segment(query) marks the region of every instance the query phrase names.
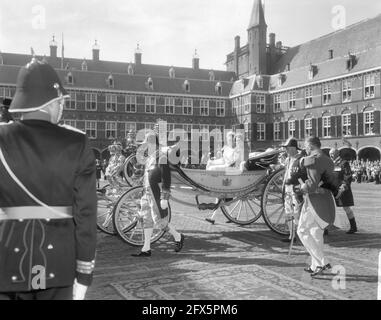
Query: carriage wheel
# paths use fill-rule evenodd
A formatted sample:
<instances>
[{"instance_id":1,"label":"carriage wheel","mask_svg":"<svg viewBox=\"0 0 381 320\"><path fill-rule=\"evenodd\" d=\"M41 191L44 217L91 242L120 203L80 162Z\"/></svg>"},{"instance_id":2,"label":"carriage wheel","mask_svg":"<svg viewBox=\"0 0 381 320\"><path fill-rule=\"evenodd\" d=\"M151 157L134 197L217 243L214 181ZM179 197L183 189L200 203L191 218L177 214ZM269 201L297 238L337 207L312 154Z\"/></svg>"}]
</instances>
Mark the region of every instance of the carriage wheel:
<instances>
[{"instance_id":1,"label":"carriage wheel","mask_svg":"<svg viewBox=\"0 0 381 320\"><path fill-rule=\"evenodd\" d=\"M97 205L97 227L102 231L106 233L111 235L115 235L117 233L114 229L112 218L114 210L114 207L116 203L116 199L109 195L111 189L109 184L107 185L97 191L97 196L98 200Z\"/></svg>"},{"instance_id":2,"label":"carriage wheel","mask_svg":"<svg viewBox=\"0 0 381 320\"><path fill-rule=\"evenodd\" d=\"M123 241L134 246L143 246L144 242L144 235L141 218L139 216L139 212L141 208L140 203L144 191L143 187L139 186L130 189L121 197L115 207L115 211L113 217L114 228ZM166 232L162 230L155 227L151 239L151 243L154 243L160 239ZM171 218L171 210L169 206L167 218L169 222Z\"/></svg>"},{"instance_id":3,"label":"carriage wheel","mask_svg":"<svg viewBox=\"0 0 381 320\"><path fill-rule=\"evenodd\" d=\"M286 220L284 206L284 196L282 188L284 178L285 170L281 169L282 170L277 171L271 175L264 189L262 200L262 204L263 217L266 223L270 229L277 233L281 235L289 235L289 229Z\"/></svg>"},{"instance_id":4,"label":"carriage wheel","mask_svg":"<svg viewBox=\"0 0 381 320\"><path fill-rule=\"evenodd\" d=\"M260 195L256 195L255 193L251 193L246 196L238 199L228 206L222 206L221 209L224 215L231 221L239 225L248 225L253 223L257 221L262 214L261 209L261 202Z\"/></svg>"},{"instance_id":5,"label":"carriage wheel","mask_svg":"<svg viewBox=\"0 0 381 320\"><path fill-rule=\"evenodd\" d=\"M124 178L131 187L141 186L143 184L144 172L144 165L138 163L136 156L136 154L132 154L126 159L123 170Z\"/></svg>"}]
</instances>

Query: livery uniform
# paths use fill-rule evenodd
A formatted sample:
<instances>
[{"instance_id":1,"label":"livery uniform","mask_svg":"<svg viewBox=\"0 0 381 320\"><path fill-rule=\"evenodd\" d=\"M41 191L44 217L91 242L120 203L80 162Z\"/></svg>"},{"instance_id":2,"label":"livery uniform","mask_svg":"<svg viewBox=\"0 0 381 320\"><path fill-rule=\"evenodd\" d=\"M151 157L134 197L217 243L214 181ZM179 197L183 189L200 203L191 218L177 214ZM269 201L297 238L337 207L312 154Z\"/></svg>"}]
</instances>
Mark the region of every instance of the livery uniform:
<instances>
[{"instance_id":1,"label":"livery uniform","mask_svg":"<svg viewBox=\"0 0 381 320\"><path fill-rule=\"evenodd\" d=\"M300 184L298 179L305 177L306 174L305 169L300 166L301 154L298 154L294 157L288 157L285 162L286 171L285 174L284 186L285 196L284 200L286 219L287 222L292 222L294 219L295 226L297 226L303 202L303 197L300 196L300 193L295 193L294 188ZM290 228L290 238L292 235L291 231L293 223L290 223L289 230Z\"/></svg>"},{"instance_id":2,"label":"livery uniform","mask_svg":"<svg viewBox=\"0 0 381 320\"><path fill-rule=\"evenodd\" d=\"M307 179L301 187L301 189L304 194L304 203L302 208L297 232L300 239L304 246L311 256L311 264L310 268L314 273L318 268L323 269L326 265L323 249L324 244L323 233L325 228L333 223L335 219L335 205L332 193L335 184L334 171L334 165L332 160L319 149L312 152L311 156L302 159L302 163L305 167L307 171Z\"/></svg>"},{"instance_id":3,"label":"livery uniform","mask_svg":"<svg viewBox=\"0 0 381 320\"><path fill-rule=\"evenodd\" d=\"M124 164L126 159L121 152L122 148L121 145L115 143L108 148L110 149L114 148L114 150L118 150L110 157L108 165L105 171L105 175L111 186L116 187L123 186L123 183L122 178L120 175L122 171L123 165Z\"/></svg>"},{"instance_id":4,"label":"livery uniform","mask_svg":"<svg viewBox=\"0 0 381 320\"><path fill-rule=\"evenodd\" d=\"M49 121L32 119L18 121L8 124L0 125L0 146L3 157L0 163L0 297L34 299L71 299L79 286L89 286L92 281L96 249L96 217L97 207L95 165L95 158L86 135L73 128L60 126ZM66 93L52 67L35 59L20 71L15 97L10 108L14 112L30 112L40 110L41 106L57 106L51 102L61 101Z\"/></svg>"},{"instance_id":5,"label":"livery uniform","mask_svg":"<svg viewBox=\"0 0 381 320\"><path fill-rule=\"evenodd\" d=\"M155 224L160 228L166 230L168 221L164 218L168 216L168 209L162 210L160 204L160 199L169 200L170 196L171 176L169 164L166 163L167 159L167 153L161 150L156 152L147 159L143 182L144 190L144 194L141 200L141 215L143 219L144 228L153 228ZM161 182L161 188L159 187Z\"/></svg>"}]
</instances>

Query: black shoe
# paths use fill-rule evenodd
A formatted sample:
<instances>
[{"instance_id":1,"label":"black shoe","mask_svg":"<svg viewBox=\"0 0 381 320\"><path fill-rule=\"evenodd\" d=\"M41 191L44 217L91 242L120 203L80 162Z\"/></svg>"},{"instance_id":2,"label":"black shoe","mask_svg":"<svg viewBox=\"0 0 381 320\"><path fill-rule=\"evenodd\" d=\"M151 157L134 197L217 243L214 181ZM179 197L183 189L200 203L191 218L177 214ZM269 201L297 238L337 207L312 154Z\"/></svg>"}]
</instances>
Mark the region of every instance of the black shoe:
<instances>
[{"instance_id":1,"label":"black shoe","mask_svg":"<svg viewBox=\"0 0 381 320\"><path fill-rule=\"evenodd\" d=\"M333 267L329 264L325 264L327 265L320 267L322 266L317 267L317 268L312 274L311 272L311 277L317 276L318 275L323 274L323 272L332 268Z\"/></svg>"},{"instance_id":2,"label":"black shoe","mask_svg":"<svg viewBox=\"0 0 381 320\"><path fill-rule=\"evenodd\" d=\"M304 271L311 274L315 272L311 269L311 266L307 266L309 267L304 268Z\"/></svg>"},{"instance_id":3,"label":"black shoe","mask_svg":"<svg viewBox=\"0 0 381 320\"><path fill-rule=\"evenodd\" d=\"M215 224L215 220L210 218L206 218L205 220L210 223L214 225Z\"/></svg>"},{"instance_id":4,"label":"black shoe","mask_svg":"<svg viewBox=\"0 0 381 320\"><path fill-rule=\"evenodd\" d=\"M355 218L349 220L350 224L350 230L346 233L349 234L353 234L357 232L358 230L357 231L357 226Z\"/></svg>"},{"instance_id":5,"label":"black shoe","mask_svg":"<svg viewBox=\"0 0 381 320\"><path fill-rule=\"evenodd\" d=\"M180 241L176 242L175 243L175 252L180 252L182 250L184 243L185 236L182 234L181 233L181 237Z\"/></svg>"},{"instance_id":6,"label":"black shoe","mask_svg":"<svg viewBox=\"0 0 381 320\"><path fill-rule=\"evenodd\" d=\"M131 256L136 257L150 257L151 255L151 250L145 252L143 251L139 252L141 253L135 254L131 254Z\"/></svg>"}]
</instances>

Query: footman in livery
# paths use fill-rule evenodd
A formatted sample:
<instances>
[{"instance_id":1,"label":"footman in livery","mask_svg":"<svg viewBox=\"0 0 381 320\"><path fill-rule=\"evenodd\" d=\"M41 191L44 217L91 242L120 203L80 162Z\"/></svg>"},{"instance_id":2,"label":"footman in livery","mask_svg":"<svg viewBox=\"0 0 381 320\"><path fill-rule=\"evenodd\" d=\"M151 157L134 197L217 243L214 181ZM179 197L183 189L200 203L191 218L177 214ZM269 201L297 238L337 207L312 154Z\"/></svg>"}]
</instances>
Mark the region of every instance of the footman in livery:
<instances>
[{"instance_id":1,"label":"footman in livery","mask_svg":"<svg viewBox=\"0 0 381 320\"><path fill-rule=\"evenodd\" d=\"M48 64L34 59L20 70L15 94L9 112L21 114L21 120L0 126L0 299L34 300L39 299L84 299L87 288L91 284L95 261L96 243L96 208L97 204L96 191L95 158L85 134L73 128L58 125L62 115L64 99L68 97L54 69Z\"/></svg>"}]
</instances>

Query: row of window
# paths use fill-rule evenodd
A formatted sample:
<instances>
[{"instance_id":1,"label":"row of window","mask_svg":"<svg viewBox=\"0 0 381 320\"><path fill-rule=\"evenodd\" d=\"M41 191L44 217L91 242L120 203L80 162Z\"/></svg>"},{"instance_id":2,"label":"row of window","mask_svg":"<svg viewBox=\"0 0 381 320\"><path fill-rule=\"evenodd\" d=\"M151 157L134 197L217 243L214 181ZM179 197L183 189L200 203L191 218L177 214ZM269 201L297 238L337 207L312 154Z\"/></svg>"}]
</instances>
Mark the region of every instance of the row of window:
<instances>
[{"instance_id":1,"label":"row of window","mask_svg":"<svg viewBox=\"0 0 381 320\"><path fill-rule=\"evenodd\" d=\"M177 135L183 140L188 140L192 130L199 130L200 135L203 140L209 140L210 136L211 127L218 132L224 133L225 127L222 125L209 125L201 124L196 126L191 124L181 124L167 123L168 141L174 141ZM118 122L111 121L109 122L105 122L105 134L104 138L108 139L112 140L122 137L127 139L127 134L131 131L135 133L137 132L137 123L133 122L124 122L125 128L123 132L118 134ZM85 131L88 137L91 139L103 138L99 136L98 131L98 121L85 121ZM153 130L156 123L140 123L140 127L144 127L143 130ZM65 124L76 128L78 124L76 120L70 120L68 119L63 121ZM222 140L222 135L217 135L218 140Z\"/></svg>"},{"instance_id":2,"label":"row of window","mask_svg":"<svg viewBox=\"0 0 381 320\"><path fill-rule=\"evenodd\" d=\"M85 93L85 109L88 111L97 111L97 93ZM132 95L127 95L125 98L125 111L129 113L137 113L137 97ZM106 94L106 112L117 112L117 95L113 94ZM145 113L156 113L157 98L153 96L145 96ZM193 98L182 98L182 110L184 115L193 115ZM165 114L175 114L175 98L171 97L165 97ZM201 116L209 116L210 101L206 99L200 99L200 112ZM225 116L226 103L222 100L216 100L216 116L223 117ZM66 101L65 108L71 110L76 109L77 103L76 95L75 91L70 93L71 98Z\"/></svg>"},{"instance_id":3,"label":"row of window","mask_svg":"<svg viewBox=\"0 0 381 320\"><path fill-rule=\"evenodd\" d=\"M368 74L364 75L363 96L364 99L370 99L375 97L376 74ZM352 79L346 79L342 81L342 88L341 92L342 96L342 102L344 103L352 101L352 91L354 90L352 82ZM322 101L323 105L327 105L331 104L332 100L332 85L329 83L327 83L322 85ZM308 87L304 89L305 101L305 107L309 108L313 107L313 87ZM296 90L293 90L287 93L287 105L289 110L295 110L296 106ZM281 94L274 95L273 109L274 113L281 112Z\"/></svg>"},{"instance_id":4,"label":"row of window","mask_svg":"<svg viewBox=\"0 0 381 320\"><path fill-rule=\"evenodd\" d=\"M243 107L243 112L246 114L251 113L251 98L250 94L245 96L233 99L232 104L233 114L238 116L239 112L239 107ZM256 113L260 113L262 114L266 113L266 96L264 95L256 95L255 100L255 109Z\"/></svg>"},{"instance_id":5,"label":"row of window","mask_svg":"<svg viewBox=\"0 0 381 320\"><path fill-rule=\"evenodd\" d=\"M365 135L371 135L375 134L374 130L375 126L375 120L374 111L368 111L363 113L363 127ZM343 114L341 117L341 125L342 133L344 137L350 137L354 133L355 129L352 124L351 114ZM322 119L321 130L323 138L331 138L333 133L332 130L331 119L333 118L330 116L323 116ZM304 121L304 137L311 136L313 132L313 117L309 117L301 121ZM288 137L296 137L296 120L288 120ZM280 122L274 122L274 140L281 140L281 135Z\"/></svg>"}]
</instances>

